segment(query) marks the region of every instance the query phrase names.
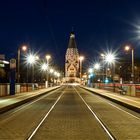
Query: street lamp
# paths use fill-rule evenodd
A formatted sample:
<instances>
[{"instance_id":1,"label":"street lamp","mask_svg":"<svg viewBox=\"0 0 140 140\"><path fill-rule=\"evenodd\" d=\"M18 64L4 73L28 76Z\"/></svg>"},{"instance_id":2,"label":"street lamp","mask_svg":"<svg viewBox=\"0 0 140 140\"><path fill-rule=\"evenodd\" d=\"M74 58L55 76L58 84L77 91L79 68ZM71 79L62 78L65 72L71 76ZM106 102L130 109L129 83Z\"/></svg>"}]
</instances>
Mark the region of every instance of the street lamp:
<instances>
[{"instance_id":1,"label":"street lamp","mask_svg":"<svg viewBox=\"0 0 140 140\"><path fill-rule=\"evenodd\" d=\"M29 63L32 67L32 83L34 83L34 65L37 61L39 58L39 56L33 54L29 54L27 57L27 61L26 59L28 65Z\"/></svg>"},{"instance_id":2,"label":"street lamp","mask_svg":"<svg viewBox=\"0 0 140 140\"><path fill-rule=\"evenodd\" d=\"M49 69L49 64L51 57L51 55L47 54L46 56L47 64L47 65ZM48 87L49 83L49 72L47 70L46 83L46 87Z\"/></svg>"},{"instance_id":3,"label":"street lamp","mask_svg":"<svg viewBox=\"0 0 140 140\"><path fill-rule=\"evenodd\" d=\"M27 46L23 45L25 46L20 46L18 49L18 64L17 77L17 81L19 84L20 74L20 51L22 50L24 52L28 51L27 50Z\"/></svg>"},{"instance_id":4,"label":"street lamp","mask_svg":"<svg viewBox=\"0 0 140 140\"><path fill-rule=\"evenodd\" d=\"M113 84L113 90L115 93L115 84L114 80L115 70L115 59L116 59L114 54L112 53L108 53L107 55L106 53L105 60L110 66L111 63L114 67L113 68L112 76ZM106 78L107 78L107 77L106 76Z\"/></svg>"},{"instance_id":5,"label":"street lamp","mask_svg":"<svg viewBox=\"0 0 140 140\"><path fill-rule=\"evenodd\" d=\"M104 64L105 59L105 55L106 54L102 53L100 55L102 58L103 71L103 78L102 80L104 83L106 74L105 71L105 62Z\"/></svg>"},{"instance_id":6,"label":"street lamp","mask_svg":"<svg viewBox=\"0 0 140 140\"><path fill-rule=\"evenodd\" d=\"M84 57L82 56L79 57L80 67L80 80L82 77L82 62L84 59Z\"/></svg>"},{"instance_id":7,"label":"street lamp","mask_svg":"<svg viewBox=\"0 0 140 140\"><path fill-rule=\"evenodd\" d=\"M132 83L134 83L134 48L129 46L130 45L126 45L124 49L126 51L130 51L131 49L132 61L132 65L131 69L132 71L131 75L132 79Z\"/></svg>"},{"instance_id":8,"label":"street lamp","mask_svg":"<svg viewBox=\"0 0 140 140\"><path fill-rule=\"evenodd\" d=\"M48 65L45 63L44 62L41 66L41 69L46 72L48 68Z\"/></svg>"},{"instance_id":9,"label":"street lamp","mask_svg":"<svg viewBox=\"0 0 140 140\"><path fill-rule=\"evenodd\" d=\"M95 63L94 68L94 69L99 70L100 68L100 64L99 63Z\"/></svg>"},{"instance_id":10,"label":"street lamp","mask_svg":"<svg viewBox=\"0 0 140 140\"><path fill-rule=\"evenodd\" d=\"M116 62L115 61L115 55L111 53L108 53L105 57L105 61L109 64Z\"/></svg>"}]
</instances>

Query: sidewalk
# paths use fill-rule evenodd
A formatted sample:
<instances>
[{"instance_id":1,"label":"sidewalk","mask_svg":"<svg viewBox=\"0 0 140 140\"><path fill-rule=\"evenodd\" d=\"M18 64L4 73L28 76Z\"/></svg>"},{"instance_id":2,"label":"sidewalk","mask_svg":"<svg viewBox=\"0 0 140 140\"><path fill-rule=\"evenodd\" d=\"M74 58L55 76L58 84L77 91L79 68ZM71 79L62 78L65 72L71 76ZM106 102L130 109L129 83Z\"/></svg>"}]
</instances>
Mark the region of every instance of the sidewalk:
<instances>
[{"instance_id":1,"label":"sidewalk","mask_svg":"<svg viewBox=\"0 0 140 140\"><path fill-rule=\"evenodd\" d=\"M26 92L13 95L10 96L0 97L0 113L2 113L14 108L19 106L25 103L27 103L27 102L36 98L47 93L56 89L60 87L61 86L57 86L53 87L50 87L46 89L34 90L36 91L30 92Z\"/></svg>"},{"instance_id":2,"label":"sidewalk","mask_svg":"<svg viewBox=\"0 0 140 140\"><path fill-rule=\"evenodd\" d=\"M87 90L99 95L103 97L113 101L126 107L130 109L140 113L140 98L130 96L126 95L122 95L118 93L111 92L106 90L91 88L89 87L81 86L82 88L87 89Z\"/></svg>"}]
</instances>

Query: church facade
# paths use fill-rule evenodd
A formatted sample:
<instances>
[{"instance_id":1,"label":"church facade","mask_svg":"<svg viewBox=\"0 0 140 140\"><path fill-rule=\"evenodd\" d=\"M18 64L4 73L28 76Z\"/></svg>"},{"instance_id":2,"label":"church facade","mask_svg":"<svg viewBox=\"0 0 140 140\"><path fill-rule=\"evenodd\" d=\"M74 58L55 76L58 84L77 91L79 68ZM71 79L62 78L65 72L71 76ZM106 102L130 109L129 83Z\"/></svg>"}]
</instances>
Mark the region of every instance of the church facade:
<instances>
[{"instance_id":1,"label":"church facade","mask_svg":"<svg viewBox=\"0 0 140 140\"><path fill-rule=\"evenodd\" d=\"M75 39L75 35L76 34L72 33L71 32L70 37L67 50L66 49L65 62L65 82L73 83L74 82L80 82L79 73L79 55Z\"/></svg>"}]
</instances>

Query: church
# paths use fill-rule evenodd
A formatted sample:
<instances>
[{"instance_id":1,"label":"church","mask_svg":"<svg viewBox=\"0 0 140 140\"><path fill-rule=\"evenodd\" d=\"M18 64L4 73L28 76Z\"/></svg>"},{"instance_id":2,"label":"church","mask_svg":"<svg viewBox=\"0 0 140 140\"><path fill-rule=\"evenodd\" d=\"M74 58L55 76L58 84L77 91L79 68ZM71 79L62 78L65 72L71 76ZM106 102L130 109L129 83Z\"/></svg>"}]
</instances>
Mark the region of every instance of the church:
<instances>
[{"instance_id":1,"label":"church","mask_svg":"<svg viewBox=\"0 0 140 140\"><path fill-rule=\"evenodd\" d=\"M80 82L79 73L79 55L75 39L75 34L72 32L71 32L69 40L68 47L66 51L65 60L65 76L64 80L65 79L64 81L68 83L73 83L77 82L78 83Z\"/></svg>"}]
</instances>

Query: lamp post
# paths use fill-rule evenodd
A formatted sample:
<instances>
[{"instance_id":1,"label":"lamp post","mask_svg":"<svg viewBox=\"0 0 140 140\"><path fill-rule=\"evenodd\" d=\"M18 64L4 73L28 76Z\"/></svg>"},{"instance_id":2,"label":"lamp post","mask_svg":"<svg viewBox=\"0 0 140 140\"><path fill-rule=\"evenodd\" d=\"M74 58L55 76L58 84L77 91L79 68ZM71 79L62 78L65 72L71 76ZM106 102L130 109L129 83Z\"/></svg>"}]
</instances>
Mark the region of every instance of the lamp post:
<instances>
[{"instance_id":1,"label":"lamp post","mask_svg":"<svg viewBox=\"0 0 140 140\"><path fill-rule=\"evenodd\" d=\"M31 75L33 85L32 86L33 90L34 88L34 66L36 62L39 58L37 55L29 54L27 57L27 64L30 64L32 67L32 77Z\"/></svg>"},{"instance_id":2,"label":"lamp post","mask_svg":"<svg viewBox=\"0 0 140 140\"><path fill-rule=\"evenodd\" d=\"M48 87L49 83L49 71L48 70L50 69L47 70L46 81L46 87ZM51 57L48 53L46 56L47 64L48 68L49 68L49 64Z\"/></svg>"},{"instance_id":3,"label":"lamp post","mask_svg":"<svg viewBox=\"0 0 140 140\"><path fill-rule=\"evenodd\" d=\"M80 80L82 77L82 62L84 59L84 57L82 56L79 57L80 67Z\"/></svg>"},{"instance_id":4,"label":"lamp post","mask_svg":"<svg viewBox=\"0 0 140 140\"><path fill-rule=\"evenodd\" d=\"M132 59L131 64L132 62L131 67L132 65L131 69L131 73L132 83L136 82L134 80L134 48L127 45L126 45L124 49L126 50L124 51L127 51L131 50L131 54L132 58L130 59Z\"/></svg>"},{"instance_id":5,"label":"lamp post","mask_svg":"<svg viewBox=\"0 0 140 140\"><path fill-rule=\"evenodd\" d=\"M52 87L54 84L54 78L52 74L53 74L54 70L54 69L51 68L50 71L51 77Z\"/></svg>"},{"instance_id":6,"label":"lamp post","mask_svg":"<svg viewBox=\"0 0 140 140\"><path fill-rule=\"evenodd\" d=\"M103 68L103 82L104 82L106 77L105 70L105 62L104 64L105 58L105 54L101 53L102 60Z\"/></svg>"},{"instance_id":7,"label":"lamp post","mask_svg":"<svg viewBox=\"0 0 140 140\"><path fill-rule=\"evenodd\" d=\"M48 65L45 63L44 62L41 66L41 69L45 72L46 76L46 80L45 81L47 80L47 73ZM46 87L47 87L47 86L46 85Z\"/></svg>"},{"instance_id":8,"label":"lamp post","mask_svg":"<svg viewBox=\"0 0 140 140\"><path fill-rule=\"evenodd\" d=\"M20 46L18 49L18 64L17 77L17 81L19 84L20 74L20 56L21 50L25 52L26 50L27 52L27 46L23 45L25 46Z\"/></svg>"},{"instance_id":9,"label":"lamp post","mask_svg":"<svg viewBox=\"0 0 140 140\"><path fill-rule=\"evenodd\" d=\"M96 73L97 78L101 76L99 76L100 64L99 63L95 63L94 65L94 69Z\"/></svg>"},{"instance_id":10,"label":"lamp post","mask_svg":"<svg viewBox=\"0 0 140 140\"><path fill-rule=\"evenodd\" d=\"M105 60L108 64L112 64L113 68L112 76L113 84L113 88L114 86L113 90L115 93L115 83L114 79L115 73L115 55L112 53L108 53L107 55L106 53Z\"/></svg>"}]
</instances>

